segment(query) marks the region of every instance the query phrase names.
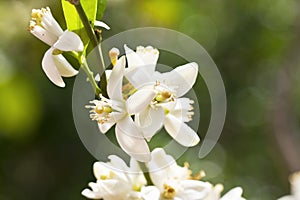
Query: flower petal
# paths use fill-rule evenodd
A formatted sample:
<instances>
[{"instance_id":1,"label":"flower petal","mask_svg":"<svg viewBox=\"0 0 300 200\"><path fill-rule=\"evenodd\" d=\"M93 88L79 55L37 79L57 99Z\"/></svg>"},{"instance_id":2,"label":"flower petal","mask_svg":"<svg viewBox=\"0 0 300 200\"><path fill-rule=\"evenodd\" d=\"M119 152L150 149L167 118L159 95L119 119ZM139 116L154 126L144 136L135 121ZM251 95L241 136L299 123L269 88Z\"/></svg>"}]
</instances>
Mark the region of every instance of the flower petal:
<instances>
[{"instance_id":1,"label":"flower petal","mask_svg":"<svg viewBox=\"0 0 300 200\"><path fill-rule=\"evenodd\" d=\"M113 68L107 84L107 89L108 95L110 98L110 99L122 101L123 100L122 91L122 83L124 72L125 65L126 63L125 56L122 56L117 62L115 66Z\"/></svg>"},{"instance_id":2,"label":"flower petal","mask_svg":"<svg viewBox=\"0 0 300 200\"><path fill-rule=\"evenodd\" d=\"M160 192L158 188L154 186L149 186L145 187L142 187L141 192L144 199L145 200L159 200L160 198L159 199L160 195Z\"/></svg>"},{"instance_id":3,"label":"flower petal","mask_svg":"<svg viewBox=\"0 0 300 200\"><path fill-rule=\"evenodd\" d=\"M56 66L56 67L59 72L61 76L66 77L70 77L74 76L78 74L78 71L74 69L70 63L63 57L64 56L60 54L58 55L53 55L53 60Z\"/></svg>"},{"instance_id":4,"label":"flower petal","mask_svg":"<svg viewBox=\"0 0 300 200\"><path fill-rule=\"evenodd\" d=\"M188 98L177 98L175 102L175 107L169 109L172 115L176 117L184 122L188 122L192 120L192 116L194 115L194 112L192 112L193 108L192 104L194 103L193 101Z\"/></svg>"},{"instance_id":5,"label":"flower petal","mask_svg":"<svg viewBox=\"0 0 300 200\"><path fill-rule=\"evenodd\" d=\"M154 97L155 97L156 93L154 90L148 89L140 89L128 98L126 102L127 110L128 114L131 115L136 114L140 112L146 108L148 106L149 106Z\"/></svg>"},{"instance_id":6,"label":"flower petal","mask_svg":"<svg viewBox=\"0 0 300 200\"><path fill-rule=\"evenodd\" d=\"M73 32L66 30L59 38L57 42L52 46L55 48L64 51L79 51L79 52L83 51L84 48L83 43L78 35Z\"/></svg>"},{"instance_id":7,"label":"flower petal","mask_svg":"<svg viewBox=\"0 0 300 200\"><path fill-rule=\"evenodd\" d=\"M104 176L108 177L110 175L111 169L107 167L107 165L105 163L101 162L95 162L93 165L93 172L96 179L98 180L102 179L100 178Z\"/></svg>"},{"instance_id":8,"label":"flower petal","mask_svg":"<svg viewBox=\"0 0 300 200\"><path fill-rule=\"evenodd\" d=\"M110 30L110 28L107 24L102 21L95 20L94 25L94 26L99 27L106 28L104 29Z\"/></svg>"},{"instance_id":9,"label":"flower petal","mask_svg":"<svg viewBox=\"0 0 300 200\"><path fill-rule=\"evenodd\" d=\"M148 146L146 142L142 136L142 134L137 128L134 123L132 119L129 116L127 117L117 123L116 128L116 137L122 149L128 154L137 160L143 162L148 162L150 159L150 151Z\"/></svg>"},{"instance_id":10,"label":"flower petal","mask_svg":"<svg viewBox=\"0 0 300 200\"><path fill-rule=\"evenodd\" d=\"M90 190L91 189L85 189L80 193L87 198L92 199L99 199L103 197L99 194L95 192Z\"/></svg>"},{"instance_id":11,"label":"flower petal","mask_svg":"<svg viewBox=\"0 0 300 200\"><path fill-rule=\"evenodd\" d=\"M154 86L156 82L156 79L153 79L153 78L152 74L147 71L145 66L140 66L142 67L135 68L131 70L127 70L125 71L125 75L128 80L134 87L138 89L144 86Z\"/></svg>"},{"instance_id":12,"label":"flower petal","mask_svg":"<svg viewBox=\"0 0 300 200\"><path fill-rule=\"evenodd\" d=\"M36 37L42 41L50 46L51 46L56 42L58 38L50 32L39 26L38 26L34 25L36 26L31 26L30 32Z\"/></svg>"},{"instance_id":13,"label":"flower petal","mask_svg":"<svg viewBox=\"0 0 300 200\"><path fill-rule=\"evenodd\" d=\"M199 143L200 139L195 131L192 129L181 120L170 114L166 115L164 125L164 126L166 130L170 135L175 140L182 145L188 147L194 146Z\"/></svg>"},{"instance_id":14,"label":"flower petal","mask_svg":"<svg viewBox=\"0 0 300 200\"><path fill-rule=\"evenodd\" d=\"M194 200L205 199L209 194L212 188L212 186L210 183L201 181L191 180L181 180L180 184L184 189L184 190L176 196L180 197L190 200Z\"/></svg>"},{"instance_id":15,"label":"flower petal","mask_svg":"<svg viewBox=\"0 0 300 200\"><path fill-rule=\"evenodd\" d=\"M112 123L107 122L105 123L98 123L98 127L101 133L105 134L115 123L116 122L110 122Z\"/></svg>"},{"instance_id":16,"label":"flower petal","mask_svg":"<svg viewBox=\"0 0 300 200\"><path fill-rule=\"evenodd\" d=\"M62 29L58 23L53 16L49 7L46 7L46 12L45 12L43 17L42 20L41 25L47 30L58 37L62 34L63 34L63 30Z\"/></svg>"},{"instance_id":17,"label":"flower petal","mask_svg":"<svg viewBox=\"0 0 300 200\"><path fill-rule=\"evenodd\" d=\"M164 111L162 107L153 108L149 107L143 111L135 115L135 121L139 128L143 131L143 135L146 140L149 141L150 141L153 136L156 132L162 128L164 120Z\"/></svg>"},{"instance_id":18,"label":"flower petal","mask_svg":"<svg viewBox=\"0 0 300 200\"><path fill-rule=\"evenodd\" d=\"M172 165L176 165L176 163L173 157L165 153L164 149L160 148L155 148L151 153L151 159L147 165L148 167L151 179L155 186L156 185L161 190L163 189L163 185L166 179L168 179L170 174L172 177L173 170L171 169L173 169Z\"/></svg>"},{"instance_id":19,"label":"flower petal","mask_svg":"<svg viewBox=\"0 0 300 200\"><path fill-rule=\"evenodd\" d=\"M175 69L170 72L165 72L167 73L162 74L163 80L166 84L172 86L172 85L177 87L173 88L176 90L176 96L179 97L183 96L185 94L191 89L195 82L198 74L198 64L194 62L193 63L189 63L175 68Z\"/></svg>"},{"instance_id":20,"label":"flower petal","mask_svg":"<svg viewBox=\"0 0 300 200\"><path fill-rule=\"evenodd\" d=\"M242 194L243 192L242 188L238 187L232 189L224 195L220 200L240 200L242 198Z\"/></svg>"},{"instance_id":21,"label":"flower petal","mask_svg":"<svg viewBox=\"0 0 300 200\"><path fill-rule=\"evenodd\" d=\"M65 84L54 62L52 53L53 49L54 48L49 48L51 49L47 50L43 58L42 63L42 68L46 74L49 79L56 85L60 87L65 87Z\"/></svg>"},{"instance_id":22,"label":"flower petal","mask_svg":"<svg viewBox=\"0 0 300 200\"><path fill-rule=\"evenodd\" d=\"M126 45L124 45L124 49L125 49L126 56L128 63L128 68L134 69L134 68L138 67L145 66L145 64L138 54L131 49Z\"/></svg>"},{"instance_id":23,"label":"flower petal","mask_svg":"<svg viewBox=\"0 0 300 200\"><path fill-rule=\"evenodd\" d=\"M159 56L159 51L151 46L143 47L144 46L139 46L136 48L136 52L143 61L146 66L147 66L147 71L148 69L149 73L153 73L155 71L155 67Z\"/></svg>"},{"instance_id":24,"label":"flower petal","mask_svg":"<svg viewBox=\"0 0 300 200\"><path fill-rule=\"evenodd\" d=\"M286 196L284 196L278 199L279 200L297 200L294 196L290 195Z\"/></svg>"}]
</instances>

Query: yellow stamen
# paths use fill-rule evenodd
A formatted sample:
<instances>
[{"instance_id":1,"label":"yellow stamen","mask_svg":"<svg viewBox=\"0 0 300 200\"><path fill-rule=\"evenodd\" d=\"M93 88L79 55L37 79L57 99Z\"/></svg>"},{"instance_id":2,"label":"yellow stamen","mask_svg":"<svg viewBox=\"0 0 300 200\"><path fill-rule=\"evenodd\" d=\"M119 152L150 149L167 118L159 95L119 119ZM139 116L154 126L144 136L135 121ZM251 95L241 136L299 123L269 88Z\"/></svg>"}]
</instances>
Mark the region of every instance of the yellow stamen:
<instances>
[{"instance_id":1,"label":"yellow stamen","mask_svg":"<svg viewBox=\"0 0 300 200\"><path fill-rule=\"evenodd\" d=\"M161 94L163 98L167 99L171 97L172 94L171 93L167 91L163 91Z\"/></svg>"},{"instance_id":2,"label":"yellow stamen","mask_svg":"<svg viewBox=\"0 0 300 200\"><path fill-rule=\"evenodd\" d=\"M98 105L98 106L95 107L95 112L98 114L102 114L104 110L103 106Z\"/></svg>"},{"instance_id":3,"label":"yellow stamen","mask_svg":"<svg viewBox=\"0 0 300 200\"><path fill-rule=\"evenodd\" d=\"M165 184L164 186L164 190L162 194L163 198L169 199L173 199L175 197L176 193L175 189L174 188L170 186Z\"/></svg>"}]
</instances>

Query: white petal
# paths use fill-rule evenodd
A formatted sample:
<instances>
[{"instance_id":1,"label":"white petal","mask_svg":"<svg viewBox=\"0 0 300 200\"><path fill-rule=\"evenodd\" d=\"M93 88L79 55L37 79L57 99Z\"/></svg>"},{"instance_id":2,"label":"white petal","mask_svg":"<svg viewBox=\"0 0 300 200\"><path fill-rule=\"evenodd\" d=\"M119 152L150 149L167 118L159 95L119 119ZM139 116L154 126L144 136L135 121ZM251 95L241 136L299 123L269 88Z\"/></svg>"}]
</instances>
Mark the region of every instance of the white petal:
<instances>
[{"instance_id":1,"label":"white petal","mask_svg":"<svg viewBox=\"0 0 300 200\"><path fill-rule=\"evenodd\" d=\"M63 31L62 29L53 16L51 12L49 7L46 8L47 11L45 12L41 22L42 26L53 34L57 36L58 38L62 33L63 35Z\"/></svg>"},{"instance_id":2,"label":"white petal","mask_svg":"<svg viewBox=\"0 0 300 200\"><path fill-rule=\"evenodd\" d=\"M112 123L107 122L105 123L98 123L98 127L101 133L105 134L115 123L116 122L110 122Z\"/></svg>"},{"instance_id":3,"label":"white petal","mask_svg":"<svg viewBox=\"0 0 300 200\"><path fill-rule=\"evenodd\" d=\"M182 180L180 183L181 185L184 189L185 190L178 195L178 196L184 198L191 200L194 200L205 199L206 195L207 197L212 188L212 185L209 183L200 181L192 180Z\"/></svg>"},{"instance_id":4,"label":"white petal","mask_svg":"<svg viewBox=\"0 0 300 200\"><path fill-rule=\"evenodd\" d=\"M33 35L42 41L50 46L51 46L57 41L58 37L57 37L50 32L39 26L32 26L31 30L30 31Z\"/></svg>"},{"instance_id":5,"label":"white petal","mask_svg":"<svg viewBox=\"0 0 300 200\"><path fill-rule=\"evenodd\" d=\"M142 134L137 128L134 124L133 120L129 117L125 117L125 118L117 123L116 128L116 135L118 142L123 150L128 154L137 160L143 162L148 162L150 159L150 151L148 146L146 142L142 136Z\"/></svg>"},{"instance_id":6,"label":"white petal","mask_svg":"<svg viewBox=\"0 0 300 200\"><path fill-rule=\"evenodd\" d=\"M109 176L111 169L107 167L105 163L101 162L95 162L93 165L93 172L96 179L99 180L101 179L101 176L106 175L104 176Z\"/></svg>"},{"instance_id":7,"label":"white petal","mask_svg":"<svg viewBox=\"0 0 300 200\"><path fill-rule=\"evenodd\" d=\"M107 89L108 95L110 98L111 99L123 101L122 92L122 83L124 72L125 65L126 63L125 56L122 56L117 62L115 66L113 68L107 84Z\"/></svg>"},{"instance_id":8,"label":"white petal","mask_svg":"<svg viewBox=\"0 0 300 200\"><path fill-rule=\"evenodd\" d=\"M134 87L138 89L144 86L151 85L153 88L154 84L155 86L156 80L152 75L152 74L147 71L145 66L140 66L142 67L135 68L131 70L127 70L125 71L125 75L128 80Z\"/></svg>"},{"instance_id":9,"label":"white petal","mask_svg":"<svg viewBox=\"0 0 300 200\"><path fill-rule=\"evenodd\" d=\"M242 192L243 192L242 188L238 187L232 189L224 195L220 200L240 200L242 196Z\"/></svg>"},{"instance_id":10,"label":"white petal","mask_svg":"<svg viewBox=\"0 0 300 200\"><path fill-rule=\"evenodd\" d=\"M65 87L65 84L54 62L52 53L53 49L54 48L50 48L45 54L42 61L42 67L48 78L56 85L60 87Z\"/></svg>"},{"instance_id":11,"label":"white petal","mask_svg":"<svg viewBox=\"0 0 300 200\"><path fill-rule=\"evenodd\" d=\"M192 62L194 63L189 63L175 68L175 69L170 72L164 73L163 76L164 77L162 81L166 82L167 85L173 86L176 91L176 96L179 97L183 96L185 94L191 89L195 82L198 74L198 67L197 63Z\"/></svg>"},{"instance_id":12,"label":"white petal","mask_svg":"<svg viewBox=\"0 0 300 200\"><path fill-rule=\"evenodd\" d=\"M166 179L168 179L169 175L172 176L173 171L172 170L172 165L176 165L176 163L173 157L169 155L168 156L162 148L155 148L151 153L151 159L149 163L148 162L148 167L151 179L154 184L162 190L163 189L163 185Z\"/></svg>"},{"instance_id":13,"label":"white petal","mask_svg":"<svg viewBox=\"0 0 300 200\"><path fill-rule=\"evenodd\" d=\"M159 56L159 51L151 46L147 46L146 48L141 46L138 46L136 50L136 52L143 61L146 66L147 66L147 71L148 69L149 73L153 73L155 71L155 67Z\"/></svg>"},{"instance_id":14,"label":"white petal","mask_svg":"<svg viewBox=\"0 0 300 200\"><path fill-rule=\"evenodd\" d=\"M149 107L143 111L136 115L135 116L135 121L137 125L143 132L143 134L147 141L150 141L154 134L162 128L164 120L164 111L162 107L153 108Z\"/></svg>"},{"instance_id":15,"label":"white petal","mask_svg":"<svg viewBox=\"0 0 300 200\"><path fill-rule=\"evenodd\" d=\"M98 199L102 198L102 196L98 194L97 193L92 191L89 189L84 189L81 193L82 195L90 199Z\"/></svg>"},{"instance_id":16,"label":"white petal","mask_svg":"<svg viewBox=\"0 0 300 200\"><path fill-rule=\"evenodd\" d=\"M291 195L287 195L289 196L285 196L278 199L279 200L299 200L297 199L293 196Z\"/></svg>"},{"instance_id":17,"label":"white petal","mask_svg":"<svg viewBox=\"0 0 300 200\"><path fill-rule=\"evenodd\" d=\"M66 77L70 77L74 76L78 74L78 71L74 69L70 63L63 57L64 56L60 54L58 55L53 55L53 60L61 76Z\"/></svg>"},{"instance_id":18,"label":"white petal","mask_svg":"<svg viewBox=\"0 0 300 200\"><path fill-rule=\"evenodd\" d=\"M107 24L102 21L95 20L94 25L94 26L99 27L106 28L104 29L110 30L110 28Z\"/></svg>"},{"instance_id":19,"label":"white petal","mask_svg":"<svg viewBox=\"0 0 300 200\"><path fill-rule=\"evenodd\" d=\"M184 122L188 122L192 120L192 117L194 113L192 112L193 108L192 104L194 103L193 101L188 98L177 98L175 102L175 107L171 108L166 108L170 110L171 114Z\"/></svg>"},{"instance_id":20,"label":"white petal","mask_svg":"<svg viewBox=\"0 0 300 200\"><path fill-rule=\"evenodd\" d=\"M141 192L144 199L145 200L159 200L160 194L160 192L158 188L154 186L149 186L145 187L142 187Z\"/></svg>"},{"instance_id":21,"label":"white petal","mask_svg":"<svg viewBox=\"0 0 300 200\"><path fill-rule=\"evenodd\" d=\"M57 42L52 46L55 48L64 51L83 51L84 48L83 43L78 35L73 32L66 30L59 38Z\"/></svg>"},{"instance_id":22,"label":"white petal","mask_svg":"<svg viewBox=\"0 0 300 200\"><path fill-rule=\"evenodd\" d=\"M133 69L134 68L138 67L145 66L145 64L138 54L131 49L126 45L124 45L124 49L125 49L126 56L128 63L128 67Z\"/></svg>"},{"instance_id":23,"label":"white petal","mask_svg":"<svg viewBox=\"0 0 300 200\"><path fill-rule=\"evenodd\" d=\"M192 129L181 120L170 114L166 115L164 125L164 126L166 130L170 135L175 140L182 145L188 147L195 146L200 140L200 139L195 131Z\"/></svg>"},{"instance_id":24,"label":"white petal","mask_svg":"<svg viewBox=\"0 0 300 200\"><path fill-rule=\"evenodd\" d=\"M127 111L129 115L132 115L138 113L142 111L148 106L149 106L154 97L155 97L156 93L154 90L148 89L140 89L128 98L126 102L127 107Z\"/></svg>"},{"instance_id":25,"label":"white petal","mask_svg":"<svg viewBox=\"0 0 300 200\"><path fill-rule=\"evenodd\" d=\"M214 186L213 186L211 190L205 200L219 200L221 195L221 191L222 192L224 188L222 184L218 184Z\"/></svg>"}]
</instances>

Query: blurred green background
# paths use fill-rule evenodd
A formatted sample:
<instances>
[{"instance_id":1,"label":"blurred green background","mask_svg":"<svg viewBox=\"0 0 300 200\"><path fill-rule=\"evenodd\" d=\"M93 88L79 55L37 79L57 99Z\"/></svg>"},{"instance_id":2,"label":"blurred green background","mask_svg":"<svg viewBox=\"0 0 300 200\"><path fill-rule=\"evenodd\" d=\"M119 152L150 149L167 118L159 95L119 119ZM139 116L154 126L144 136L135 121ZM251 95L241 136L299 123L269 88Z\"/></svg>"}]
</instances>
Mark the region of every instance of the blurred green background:
<instances>
[{"instance_id":1,"label":"blurred green background","mask_svg":"<svg viewBox=\"0 0 300 200\"><path fill-rule=\"evenodd\" d=\"M300 2L296 0L254 0L250 1L230 0L108 0L108 6L103 19L113 29L103 32L104 38L132 28L150 26L164 27L176 30L188 35L198 41L209 53L219 68L223 78L227 92L228 106L226 124L218 144L208 157L202 160L195 159L198 151L191 149L179 160L180 164L187 160L195 171L202 169L207 172L206 180L215 183L224 183L226 192L232 187L240 185L244 190L244 196L250 200L273 200L289 192L288 174L296 170L300 170L300 136L298 127L300 118L300 83L299 79L300 51ZM0 7L0 93L0 200L27 199L60 199L65 200L84 199L80 194L81 190L86 187L88 182L93 180L92 165L95 160L83 146L76 132L72 116L71 103L73 78L65 79L68 86L64 89L57 88L49 81L41 69L41 60L48 47L27 31L31 9L50 5L53 14L63 27L65 27L60 1L8 0L0 0ZM201 120L199 134L204 137L210 115L209 97L204 84L199 83L197 88L201 110ZM170 58L162 53L162 60L173 66L177 65L176 60Z\"/></svg>"}]
</instances>

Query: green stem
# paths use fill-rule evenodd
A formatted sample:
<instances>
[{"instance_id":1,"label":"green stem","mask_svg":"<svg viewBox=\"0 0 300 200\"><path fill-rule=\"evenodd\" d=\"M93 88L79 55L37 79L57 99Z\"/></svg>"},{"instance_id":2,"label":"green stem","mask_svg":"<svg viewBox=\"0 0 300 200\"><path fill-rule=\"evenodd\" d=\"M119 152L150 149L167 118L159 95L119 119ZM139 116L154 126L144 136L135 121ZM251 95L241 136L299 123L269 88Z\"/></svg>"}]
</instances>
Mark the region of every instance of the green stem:
<instances>
[{"instance_id":1,"label":"green stem","mask_svg":"<svg viewBox=\"0 0 300 200\"><path fill-rule=\"evenodd\" d=\"M81 68L84 70L88 77L88 81L90 82L92 87L93 87L94 92L97 97L99 97L100 92L101 94L101 90L98 86L96 82L94 77L94 73L90 70L87 63L85 59L84 59L82 63Z\"/></svg>"},{"instance_id":2,"label":"green stem","mask_svg":"<svg viewBox=\"0 0 300 200\"><path fill-rule=\"evenodd\" d=\"M90 70L87 62L84 56L74 51L70 51L72 52L66 52L68 53L76 59L77 59L82 68L86 74L88 78L89 83L90 82L96 96L99 97L100 92L101 94L101 90L98 86L96 82L94 77L94 73Z\"/></svg>"},{"instance_id":3,"label":"green stem","mask_svg":"<svg viewBox=\"0 0 300 200\"><path fill-rule=\"evenodd\" d=\"M148 169L145 163L141 162L138 161L138 163L141 169L142 170L147 181L147 185L153 185L152 181L150 177L150 175L148 171Z\"/></svg>"},{"instance_id":4,"label":"green stem","mask_svg":"<svg viewBox=\"0 0 300 200\"><path fill-rule=\"evenodd\" d=\"M101 78L99 83L102 93L103 96L108 97L106 90L107 85L107 81L105 71L105 65L102 52L101 46L98 41L97 37L94 31L82 6L80 0L68 0L70 3L74 5L81 20L83 24L87 34L90 39L91 43L95 49L97 58L99 61L99 66Z\"/></svg>"},{"instance_id":5,"label":"green stem","mask_svg":"<svg viewBox=\"0 0 300 200\"><path fill-rule=\"evenodd\" d=\"M98 41L94 32L93 28L90 23L86 14L81 4L80 0L68 0L70 3L74 5L81 20L87 33L88 37L89 37L92 44L95 48L98 44Z\"/></svg>"}]
</instances>

